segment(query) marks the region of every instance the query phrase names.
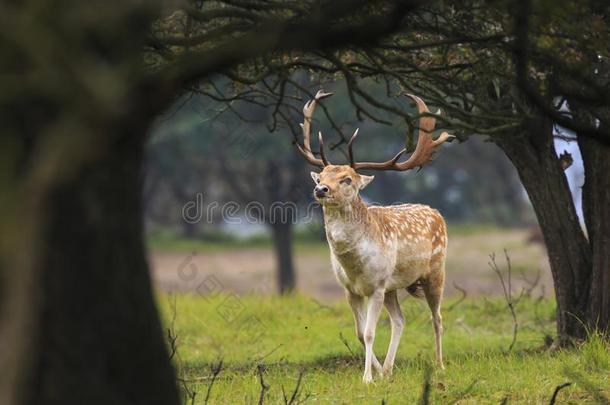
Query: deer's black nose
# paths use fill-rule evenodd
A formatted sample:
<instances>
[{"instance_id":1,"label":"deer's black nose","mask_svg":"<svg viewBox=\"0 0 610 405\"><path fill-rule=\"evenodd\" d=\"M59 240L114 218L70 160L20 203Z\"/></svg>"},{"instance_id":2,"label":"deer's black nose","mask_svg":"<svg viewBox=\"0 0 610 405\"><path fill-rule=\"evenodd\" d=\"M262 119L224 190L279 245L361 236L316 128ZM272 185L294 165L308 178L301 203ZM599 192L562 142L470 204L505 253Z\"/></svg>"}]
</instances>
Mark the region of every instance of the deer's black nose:
<instances>
[{"instance_id":1,"label":"deer's black nose","mask_svg":"<svg viewBox=\"0 0 610 405\"><path fill-rule=\"evenodd\" d=\"M314 195L319 198L325 197L329 191L329 188L325 185L320 185L322 184L318 185L314 188Z\"/></svg>"}]
</instances>

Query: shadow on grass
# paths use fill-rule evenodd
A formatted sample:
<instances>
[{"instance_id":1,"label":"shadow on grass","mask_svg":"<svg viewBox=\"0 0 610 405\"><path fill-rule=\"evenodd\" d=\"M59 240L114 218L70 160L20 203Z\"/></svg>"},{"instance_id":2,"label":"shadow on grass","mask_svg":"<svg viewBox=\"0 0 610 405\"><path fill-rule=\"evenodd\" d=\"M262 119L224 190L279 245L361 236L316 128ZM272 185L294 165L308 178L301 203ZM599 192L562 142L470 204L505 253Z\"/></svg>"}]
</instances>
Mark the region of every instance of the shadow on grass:
<instances>
[{"instance_id":1,"label":"shadow on grass","mask_svg":"<svg viewBox=\"0 0 610 405\"><path fill-rule=\"evenodd\" d=\"M224 370L235 373L251 373L259 364L263 364L269 369L280 369L287 372L296 370L310 372L321 370L328 372L332 372L350 369L360 370L364 365L364 355L334 354L309 361L301 362L294 362L283 360L268 362L262 362L250 361L238 364L225 364ZM454 364L460 364L465 362L492 357L497 358L499 362L504 359L513 358L517 359L534 357L542 355L552 355L558 353L542 346L538 348L530 348L508 352L501 349L493 349L482 351L461 353L445 357L445 362L449 368ZM397 358L395 364L397 369L424 371L430 364L432 359L430 355L418 353L418 355L408 358ZM205 373L213 363L205 362L187 362L184 366L183 370L188 373Z\"/></svg>"}]
</instances>

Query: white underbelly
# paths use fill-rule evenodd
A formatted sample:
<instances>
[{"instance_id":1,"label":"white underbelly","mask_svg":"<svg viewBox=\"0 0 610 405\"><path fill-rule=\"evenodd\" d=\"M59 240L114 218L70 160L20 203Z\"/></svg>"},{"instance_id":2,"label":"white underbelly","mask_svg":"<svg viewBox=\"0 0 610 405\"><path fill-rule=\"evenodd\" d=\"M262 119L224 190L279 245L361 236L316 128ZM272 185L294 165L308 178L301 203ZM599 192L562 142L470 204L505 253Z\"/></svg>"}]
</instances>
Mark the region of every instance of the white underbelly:
<instances>
[{"instance_id":1,"label":"white underbelly","mask_svg":"<svg viewBox=\"0 0 610 405\"><path fill-rule=\"evenodd\" d=\"M391 291L405 288L411 285L417 281L420 276L413 272L406 273L395 273L386 280L386 291Z\"/></svg>"}]
</instances>

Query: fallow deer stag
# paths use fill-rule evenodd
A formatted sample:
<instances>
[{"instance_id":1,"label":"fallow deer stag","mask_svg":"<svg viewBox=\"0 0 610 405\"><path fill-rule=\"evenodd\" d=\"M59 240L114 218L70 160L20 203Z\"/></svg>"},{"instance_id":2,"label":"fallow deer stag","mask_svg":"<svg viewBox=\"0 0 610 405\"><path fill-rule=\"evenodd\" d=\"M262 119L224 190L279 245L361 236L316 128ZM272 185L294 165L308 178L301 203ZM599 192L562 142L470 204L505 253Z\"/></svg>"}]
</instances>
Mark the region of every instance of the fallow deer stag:
<instances>
[{"instance_id":1,"label":"fallow deer stag","mask_svg":"<svg viewBox=\"0 0 610 405\"><path fill-rule=\"evenodd\" d=\"M419 119L419 133L416 148L407 160L399 162L405 148L387 162L355 162L352 147L359 130L354 133L348 144L350 165L332 165L324 154L323 137L319 132L319 158L313 154L310 145L310 133L313 113L320 100L333 94L321 91L303 107L304 121L301 125L303 132L303 147L297 143L298 150L309 163L323 169L320 173L311 172L311 176L315 182L314 197L322 205L327 239L330 247L332 267L337 279L344 288L354 316L357 335L365 349L365 366L363 380L366 384L372 381L372 366L383 376L391 374L404 322L396 291L403 288L413 295L425 297L431 310L435 334L436 358L439 366L443 368L441 335L442 323L440 308L444 286L447 234L445 221L439 212L425 205L407 204L381 207L377 206L367 206L358 194L375 177L359 174L357 170L385 170L406 171L423 165L431 159L436 147L453 136L443 132L436 141L431 137L435 126L435 117L423 116ZM383 305L388 309L391 325L391 339L383 367L372 352L376 326ZM419 97L408 94L417 106L420 114L429 113L427 106ZM365 307L365 297L368 301Z\"/></svg>"}]
</instances>

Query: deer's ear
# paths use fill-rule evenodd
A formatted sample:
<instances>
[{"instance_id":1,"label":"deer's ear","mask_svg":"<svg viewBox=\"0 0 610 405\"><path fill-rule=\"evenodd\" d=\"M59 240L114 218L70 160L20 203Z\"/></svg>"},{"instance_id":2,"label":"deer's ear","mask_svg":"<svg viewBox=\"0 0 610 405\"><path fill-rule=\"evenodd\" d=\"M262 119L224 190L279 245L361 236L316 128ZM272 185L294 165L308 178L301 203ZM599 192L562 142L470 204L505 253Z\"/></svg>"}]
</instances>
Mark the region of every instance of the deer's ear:
<instances>
[{"instance_id":1,"label":"deer's ear","mask_svg":"<svg viewBox=\"0 0 610 405\"><path fill-rule=\"evenodd\" d=\"M373 175L369 176L364 175L360 175L360 187L358 188L362 189L366 187L374 178L374 176Z\"/></svg>"},{"instance_id":2,"label":"deer's ear","mask_svg":"<svg viewBox=\"0 0 610 405\"><path fill-rule=\"evenodd\" d=\"M310 174L312 178L315 183L318 183L320 178L320 174L312 171Z\"/></svg>"}]
</instances>

